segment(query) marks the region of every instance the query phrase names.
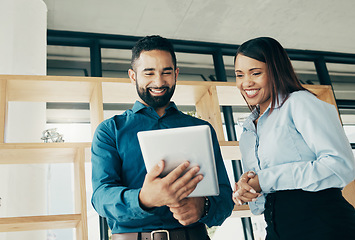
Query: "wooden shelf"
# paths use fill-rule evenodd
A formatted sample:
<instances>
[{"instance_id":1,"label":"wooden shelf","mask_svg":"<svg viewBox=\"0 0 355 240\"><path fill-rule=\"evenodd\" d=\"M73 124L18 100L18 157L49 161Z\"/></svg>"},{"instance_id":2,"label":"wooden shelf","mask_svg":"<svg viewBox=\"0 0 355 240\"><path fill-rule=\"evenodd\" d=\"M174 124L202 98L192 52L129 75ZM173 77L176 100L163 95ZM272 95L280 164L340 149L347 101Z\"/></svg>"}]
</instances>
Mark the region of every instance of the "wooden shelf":
<instances>
[{"instance_id":1,"label":"wooden shelf","mask_svg":"<svg viewBox=\"0 0 355 240\"><path fill-rule=\"evenodd\" d=\"M0 164L24 164L65 163L72 163L75 161L77 150L82 148L85 149L85 157L86 161L90 161L90 149L91 143L2 143L0 146Z\"/></svg>"},{"instance_id":2,"label":"wooden shelf","mask_svg":"<svg viewBox=\"0 0 355 240\"><path fill-rule=\"evenodd\" d=\"M0 232L5 232L26 231L38 230L53 229L60 229L75 228L79 223L81 219L81 214L68 214L64 215L57 215L39 216L17 217L12 217L0 218Z\"/></svg>"},{"instance_id":3,"label":"wooden shelf","mask_svg":"<svg viewBox=\"0 0 355 240\"><path fill-rule=\"evenodd\" d=\"M46 102L89 102L95 83L100 79L94 78L61 77L37 76L14 76L0 75L0 81L6 81L6 91L7 101L23 101Z\"/></svg>"},{"instance_id":4,"label":"wooden shelf","mask_svg":"<svg viewBox=\"0 0 355 240\"><path fill-rule=\"evenodd\" d=\"M239 148L239 142L237 141L221 141L219 142L222 154L223 159L226 160L241 160L241 154Z\"/></svg>"},{"instance_id":5,"label":"wooden shelf","mask_svg":"<svg viewBox=\"0 0 355 240\"><path fill-rule=\"evenodd\" d=\"M235 204L231 217L240 217L238 218L246 217L250 217L254 216L251 212L249 207L248 205L236 206Z\"/></svg>"}]
</instances>

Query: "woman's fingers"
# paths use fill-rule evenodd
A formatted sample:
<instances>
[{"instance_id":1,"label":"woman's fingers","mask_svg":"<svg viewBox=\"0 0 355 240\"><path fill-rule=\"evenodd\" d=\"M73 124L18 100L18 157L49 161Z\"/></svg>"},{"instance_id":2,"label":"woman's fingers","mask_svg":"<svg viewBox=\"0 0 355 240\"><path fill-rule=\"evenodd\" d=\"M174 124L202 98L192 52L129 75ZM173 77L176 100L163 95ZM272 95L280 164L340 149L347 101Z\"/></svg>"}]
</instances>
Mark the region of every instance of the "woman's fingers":
<instances>
[{"instance_id":1,"label":"woman's fingers","mask_svg":"<svg viewBox=\"0 0 355 240\"><path fill-rule=\"evenodd\" d=\"M242 179L240 181L239 179L237 186L238 184L238 189L243 189L247 191L255 194L256 193L255 189L254 189L246 182Z\"/></svg>"},{"instance_id":2,"label":"woman's fingers","mask_svg":"<svg viewBox=\"0 0 355 240\"><path fill-rule=\"evenodd\" d=\"M235 183L235 191L233 192L233 196L232 198L234 202L238 205L242 205L243 203L256 201L256 199L262 194L257 193L255 189L248 184L249 180L255 177L256 173L253 171L249 171L247 172L246 172L242 175L237 183Z\"/></svg>"},{"instance_id":3,"label":"woman's fingers","mask_svg":"<svg viewBox=\"0 0 355 240\"><path fill-rule=\"evenodd\" d=\"M232 198L235 204L239 206L243 204L243 203L239 198L238 196L234 196L234 193Z\"/></svg>"}]
</instances>

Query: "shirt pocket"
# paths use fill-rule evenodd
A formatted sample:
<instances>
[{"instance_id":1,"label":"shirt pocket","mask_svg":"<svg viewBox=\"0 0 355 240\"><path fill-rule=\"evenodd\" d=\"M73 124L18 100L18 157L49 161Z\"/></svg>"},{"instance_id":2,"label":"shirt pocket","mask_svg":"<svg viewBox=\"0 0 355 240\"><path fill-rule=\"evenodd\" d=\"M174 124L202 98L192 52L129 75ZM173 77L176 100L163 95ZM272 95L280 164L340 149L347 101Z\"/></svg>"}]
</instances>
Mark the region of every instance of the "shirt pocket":
<instances>
[{"instance_id":1,"label":"shirt pocket","mask_svg":"<svg viewBox=\"0 0 355 240\"><path fill-rule=\"evenodd\" d=\"M260 163L262 169L287 163L299 161L301 160L301 155L297 148L291 132L289 126L285 125L281 125L269 130L259 137L259 145L258 152Z\"/></svg>"}]
</instances>

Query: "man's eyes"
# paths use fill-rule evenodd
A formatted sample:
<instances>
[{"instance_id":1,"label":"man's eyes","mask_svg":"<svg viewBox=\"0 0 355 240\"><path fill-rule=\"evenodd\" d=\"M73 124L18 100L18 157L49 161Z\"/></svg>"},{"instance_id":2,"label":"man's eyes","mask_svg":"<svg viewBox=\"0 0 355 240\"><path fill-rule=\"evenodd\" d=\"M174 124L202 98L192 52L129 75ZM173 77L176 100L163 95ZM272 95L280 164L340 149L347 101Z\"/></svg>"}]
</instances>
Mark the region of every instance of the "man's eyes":
<instances>
[{"instance_id":1,"label":"man's eyes","mask_svg":"<svg viewBox=\"0 0 355 240\"><path fill-rule=\"evenodd\" d=\"M147 76L151 76L156 74L153 72L146 72L145 75ZM161 74L166 75L170 75L173 73L171 72L164 72Z\"/></svg>"}]
</instances>

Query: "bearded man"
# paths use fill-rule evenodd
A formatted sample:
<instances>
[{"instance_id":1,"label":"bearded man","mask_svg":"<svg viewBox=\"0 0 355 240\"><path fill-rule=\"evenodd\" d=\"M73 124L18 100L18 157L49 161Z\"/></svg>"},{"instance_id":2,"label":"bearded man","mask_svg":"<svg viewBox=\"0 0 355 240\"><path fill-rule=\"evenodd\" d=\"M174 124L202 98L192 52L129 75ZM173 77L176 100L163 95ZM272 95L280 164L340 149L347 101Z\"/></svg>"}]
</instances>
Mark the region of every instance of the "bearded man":
<instances>
[{"instance_id":1,"label":"bearded man","mask_svg":"<svg viewBox=\"0 0 355 240\"><path fill-rule=\"evenodd\" d=\"M168 239L172 240L179 239L201 240L209 239L205 226L220 225L230 215L234 205L231 199L232 192L221 154L215 131L209 123L200 119L185 114L178 110L175 104L170 100L174 92L179 71L177 67L175 54L172 44L166 39L156 35L146 37L138 41L132 50L131 68L128 72L131 81L136 87L139 98L131 109L104 121L96 129L92 143L92 182L93 188L92 205L99 214L107 219L108 224L112 231L112 240ZM193 197L187 197L204 177L199 172L198 165L185 172L190 162L184 162L164 177L159 177L164 168L163 160L147 173L138 141L137 133L141 131L192 126L197 125L209 125L211 130L220 192L219 196Z\"/></svg>"}]
</instances>

